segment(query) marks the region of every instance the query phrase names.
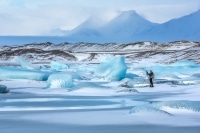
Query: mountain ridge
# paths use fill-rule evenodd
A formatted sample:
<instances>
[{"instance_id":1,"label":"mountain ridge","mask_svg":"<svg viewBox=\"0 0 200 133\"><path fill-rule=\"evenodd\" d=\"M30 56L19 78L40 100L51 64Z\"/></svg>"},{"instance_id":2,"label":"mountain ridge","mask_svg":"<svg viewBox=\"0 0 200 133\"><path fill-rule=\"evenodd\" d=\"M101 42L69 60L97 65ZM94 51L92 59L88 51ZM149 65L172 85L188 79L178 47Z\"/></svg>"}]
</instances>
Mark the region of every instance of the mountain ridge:
<instances>
[{"instance_id":1,"label":"mountain ridge","mask_svg":"<svg viewBox=\"0 0 200 133\"><path fill-rule=\"evenodd\" d=\"M69 41L71 40L74 42L93 42L97 43L116 42L126 43L130 42L143 41L147 41L166 42L184 40L195 41L199 41L200 39L200 25L199 27L200 19L200 10L185 16L171 20L161 24L154 23L149 21L142 17L136 12L133 10L129 10L131 11L125 11L120 14L110 21L105 25L99 28L87 27L81 27L81 25L78 26L79 30L74 33L74 34L70 36L66 36L66 37ZM90 24L86 24L87 26Z\"/></svg>"},{"instance_id":2,"label":"mountain ridge","mask_svg":"<svg viewBox=\"0 0 200 133\"><path fill-rule=\"evenodd\" d=\"M23 57L30 61L34 63L48 63L52 61L71 62L78 63L82 62L89 63L99 63L102 57L110 55L120 56L124 56L127 62L132 62L144 60L151 60L152 58L156 59L156 62L161 63L171 63L175 62L179 60L192 60L200 64L200 42L179 41L177 42L165 43L147 42L125 43L121 44L117 43L107 43L103 45L96 43L77 43L73 44L69 43L62 43L58 45L49 42L45 43L39 43L29 44L17 46L0 46L0 64L5 63L17 63L19 57Z\"/></svg>"}]
</instances>

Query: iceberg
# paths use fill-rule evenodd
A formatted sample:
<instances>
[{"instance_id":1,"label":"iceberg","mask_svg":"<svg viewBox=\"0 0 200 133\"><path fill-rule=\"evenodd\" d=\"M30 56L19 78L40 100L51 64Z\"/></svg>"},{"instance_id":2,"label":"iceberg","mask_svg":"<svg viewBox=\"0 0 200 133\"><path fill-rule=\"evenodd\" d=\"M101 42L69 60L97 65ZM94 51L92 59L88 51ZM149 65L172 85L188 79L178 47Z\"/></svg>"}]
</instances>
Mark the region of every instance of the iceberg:
<instances>
[{"instance_id":1,"label":"iceberg","mask_svg":"<svg viewBox=\"0 0 200 133\"><path fill-rule=\"evenodd\" d=\"M196 112L200 112L200 102L198 101L192 101L182 100L179 100L175 101L171 101L157 102L153 102L146 104L141 105L133 107L129 112L129 114L142 113L159 113L166 114L172 116L174 115L168 111L167 111L165 107L167 107L175 109L183 109L192 111Z\"/></svg>"},{"instance_id":2,"label":"iceberg","mask_svg":"<svg viewBox=\"0 0 200 133\"><path fill-rule=\"evenodd\" d=\"M67 74L66 74L56 73L58 74L54 74L50 75L47 81L47 88L66 88L70 90L71 90L74 85L73 83L73 79L71 75Z\"/></svg>"},{"instance_id":3,"label":"iceberg","mask_svg":"<svg viewBox=\"0 0 200 133\"><path fill-rule=\"evenodd\" d=\"M71 75L73 79L82 80L83 79L79 74L79 73L72 71L66 71L65 74Z\"/></svg>"},{"instance_id":4,"label":"iceberg","mask_svg":"<svg viewBox=\"0 0 200 133\"><path fill-rule=\"evenodd\" d=\"M182 61L178 61L169 65L169 66L178 67L200 67L200 65L199 65L195 62L188 60L180 60Z\"/></svg>"},{"instance_id":5,"label":"iceberg","mask_svg":"<svg viewBox=\"0 0 200 133\"><path fill-rule=\"evenodd\" d=\"M19 68L9 67L0 67L0 80L15 79L27 79L41 81L45 81L47 80L49 75L50 75L50 72L44 72L37 70L31 70Z\"/></svg>"},{"instance_id":6,"label":"iceberg","mask_svg":"<svg viewBox=\"0 0 200 133\"><path fill-rule=\"evenodd\" d=\"M192 101L182 100L179 100L175 101L170 101L158 102L152 103L152 107L159 109L162 109L164 107L168 107L176 109L184 109L191 110L196 112L200 112L200 102L198 101Z\"/></svg>"},{"instance_id":7,"label":"iceberg","mask_svg":"<svg viewBox=\"0 0 200 133\"><path fill-rule=\"evenodd\" d=\"M123 57L121 57L109 56L105 61L100 63L100 65L96 68L95 72L94 72L96 76L107 79L107 80L114 81L119 81L125 78L126 76L127 67L125 62L125 58Z\"/></svg>"},{"instance_id":8,"label":"iceberg","mask_svg":"<svg viewBox=\"0 0 200 133\"><path fill-rule=\"evenodd\" d=\"M21 66L21 68L30 69L40 69L40 66L37 66L32 64L26 60L24 59L26 58L20 57L19 56L18 60Z\"/></svg>"},{"instance_id":9,"label":"iceberg","mask_svg":"<svg viewBox=\"0 0 200 133\"><path fill-rule=\"evenodd\" d=\"M64 63L52 61L50 65L51 65L51 69L54 70L58 71L68 69L69 68L68 65L64 64Z\"/></svg>"},{"instance_id":10,"label":"iceberg","mask_svg":"<svg viewBox=\"0 0 200 133\"><path fill-rule=\"evenodd\" d=\"M181 76L184 75L191 76L200 71L200 65L199 65L196 63L192 61L185 60L181 60L183 61L179 61L168 65L158 65L146 68L148 69L146 70L153 70L153 71L155 74L155 78L158 79L170 79L177 80L181 79Z\"/></svg>"},{"instance_id":11,"label":"iceberg","mask_svg":"<svg viewBox=\"0 0 200 133\"><path fill-rule=\"evenodd\" d=\"M129 113L129 114L142 113L157 113L166 114L170 116L171 116L173 115L168 112L155 108L147 105L148 106L142 105L141 106L137 106L132 108Z\"/></svg>"},{"instance_id":12,"label":"iceberg","mask_svg":"<svg viewBox=\"0 0 200 133\"><path fill-rule=\"evenodd\" d=\"M6 88L8 87L4 85L0 85L0 93L8 93L10 91Z\"/></svg>"}]
</instances>

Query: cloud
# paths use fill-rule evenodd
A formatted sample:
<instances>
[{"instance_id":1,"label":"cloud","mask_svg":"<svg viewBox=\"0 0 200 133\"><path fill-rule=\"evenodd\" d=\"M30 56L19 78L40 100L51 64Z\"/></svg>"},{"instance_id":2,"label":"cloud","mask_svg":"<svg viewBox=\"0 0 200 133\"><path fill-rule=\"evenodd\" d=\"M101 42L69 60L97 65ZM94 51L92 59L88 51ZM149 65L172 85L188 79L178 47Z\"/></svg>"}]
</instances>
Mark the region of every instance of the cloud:
<instances>
[{"instance_id":1,"label":"cloud","mask_svg":"<svg viewBox=\"0 0 200 133\"><path fill-rule=\"evenodd\" d=\"M1 27L0 34L3 35L41 35L50 31L53 29L56 29L69 30L75 27L89 17L88 11L83 8L69 6L69 7L61 5L57 6L49 5L40 5L40 6L29 8L11 8L13 9L8 8L0 9L1 12L0 17L0 29Z\"/></svg>"},{"instance_id":2,"label":"cloud","mask_svg":"<svg viewBox=\"0 0 200 133\"><path fill-rule=\"evenodd\" d=\"M184 3L180 3L176 5L161 5L157 6L153 5L145 6L141 6L136 8L136 11L145 18L153 22L162 23L163 23L172 19L179 18L186 15L190 14L198 10L199 10L199 6L197 5L192 4L188 3L189 4Z\"/></svg>"}]
</instances>

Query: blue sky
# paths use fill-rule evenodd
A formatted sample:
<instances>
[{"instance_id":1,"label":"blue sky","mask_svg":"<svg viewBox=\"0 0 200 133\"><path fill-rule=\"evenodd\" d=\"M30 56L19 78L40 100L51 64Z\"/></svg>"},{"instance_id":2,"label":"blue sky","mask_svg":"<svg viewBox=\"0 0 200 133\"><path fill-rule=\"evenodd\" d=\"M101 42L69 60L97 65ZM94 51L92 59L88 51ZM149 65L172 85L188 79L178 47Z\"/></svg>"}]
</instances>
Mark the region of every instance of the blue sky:
<instances>
[{"instance_id":1,"label":"blue sky","mask_svg":"<svg viewBox=\"0 0 200 133\"><path fill-rule=\"evenodd\" d=\"M102 24L110 20L123 11L134 10L142 16L147 19L153 22L162 23L170 20L171 19L180 17L191 13L197 11L200 7L200 0L0 0L0 35L48 35L54 31L65 30L70 30L77 26L91 16L95 16Z\"/></svg>"}]
</instances>

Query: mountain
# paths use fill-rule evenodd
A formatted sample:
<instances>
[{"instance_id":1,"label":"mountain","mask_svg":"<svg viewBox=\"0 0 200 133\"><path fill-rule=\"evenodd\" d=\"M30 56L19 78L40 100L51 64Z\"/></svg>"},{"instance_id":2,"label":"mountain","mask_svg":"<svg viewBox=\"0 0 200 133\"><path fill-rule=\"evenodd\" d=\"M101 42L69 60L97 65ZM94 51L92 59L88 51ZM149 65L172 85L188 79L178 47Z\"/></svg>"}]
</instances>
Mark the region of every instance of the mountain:
<instances>
[{"instance_id":1,"label":"mountain","mask_svg":"<svg viewBox=\"0 0 200 133\"><path fill-rule=\"evenodd\" d=\"M200 40L200 10L197 11L191 14L180 18L174 19L164 23L160 24L153 23L145 19L139 15L134 11L127 11L123 12L106 24L101 26L96 26L95 28L95 23L99 21L92 19L94 20L89 19L87 20L83 23L73 30L69 36L67 36L67 40L71 41L72 42L92 42L101 43L114 42L123 43L141 41L147 41L166 42L177 41L181 40L198 41Z\"/></svg>"},{"instance_id":2,"label":"mountain","mask_svg":"<svg viewBox=\"0 0 200 133\"><path fill-rule=\"evenodd\" d=\"M196 42L180 41L181 42L163 43L147 42L125 43L108 43L104 44L94 43L74 43L76 44L68 43L54 44L49 42L45 43L39 43L29 44L17 46L0 46L0 65L3 65L11 63L13 64L19 65L18 61L18 57L23 57L32 62L33 63L48 63L52 61L56 61L69 62L78 63L82 62L89 63L98 63L110 55L114 55L121 56L125 57L126 62L139 62L143 61L145 62L149 60L158 63L170 63L175 62L181 60L192 60L200 64L200 42Z\"/></svg>"},{"instance_id":3,"label":"mountain","mask_svg":"<svg viewBox=\"0 0 200 133\"><path fill-rule=\"evenodd\" d=\"M140 41L152 41L163 42L167 42L179 40L183 40L198 41L200 40L200 10L198 10L198 11L189 15L176 19L174 19L165 23L158 25L155 26L149 30L147 30L140 34L136 36L137 39L135 40Z\"/></svg>"},{"instance_id":4,"label":"mountain","mask_svg":"<svg viewBox=\"0 0 200 133\"><path fill-rule=\"evenodd\" d=\"M134 11L125 11L111 21L100 30L100 31L103 35L107 37L107 41L118 42L129 42L133 40L134 40L134 36L138 34L139 33L143 32L143 31L151 28L157 24L151 22L145 19L138 14Z\"/></svg>"},{"instance_id":5,"label":"mountain","mask_svg":"<svg viewBox=\"0 0 200 133\"><path fill-rule=\"evenodd\" d=\"M95 21L97 24L98 20L94 20L94 18L90 18L78 26L78 27L71 31L70 35L66 37L70 40L68 41L85 42L97 42L101 43L108 42L129 42L133 40L132 36L150 28L153 26L157 25L145 19L139 15L134 11L124 11L119 15L109 22L107 24L99 26L95 26Z\"/></svg>"},{"instance_id":6,"label":"mountain","mask_svg":"<svg viewBox=\"0 0 200 133\"><path fill-rule=\"evenodd\" d=\"M99 27L101 27L100 21L98 17L94 16L87 18L83 23L82 23L72 30L69 34L68 36L67 34L67 39L71 42L99 42L103 40L103 35L98 31Z\"/></svg>"}]
</instances>

